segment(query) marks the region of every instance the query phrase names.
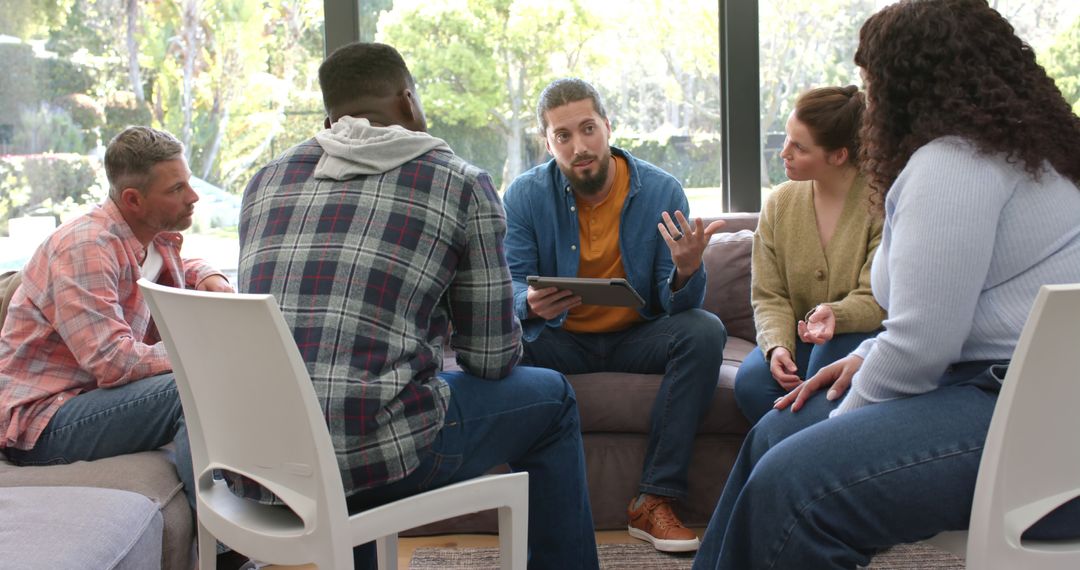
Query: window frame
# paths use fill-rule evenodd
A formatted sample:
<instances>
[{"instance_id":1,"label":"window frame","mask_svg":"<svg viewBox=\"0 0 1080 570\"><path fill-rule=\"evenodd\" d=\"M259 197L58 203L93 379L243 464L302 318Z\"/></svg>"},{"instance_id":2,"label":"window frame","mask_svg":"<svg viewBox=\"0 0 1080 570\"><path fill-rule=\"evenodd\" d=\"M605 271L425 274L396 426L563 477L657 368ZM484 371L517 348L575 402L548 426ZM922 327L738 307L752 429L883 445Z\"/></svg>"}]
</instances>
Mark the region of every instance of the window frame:
<instances>
[{"instance_id":1,"label":"window frame","mask_svg":"<svg viewBox=\"0 0 1080 570\"><path fill-rule=\"evenodd\" d=\"M760 128L758 5L758 0L717 0L718 4L721 95L721 115L723 187L723 203L725 212L756 212L760 210L761 181L760 174L761 135ZM324 0L325 36L325 49L327 54L338 47L360 39L360 3L365 0Z\"/></svg>"}]
</instances>

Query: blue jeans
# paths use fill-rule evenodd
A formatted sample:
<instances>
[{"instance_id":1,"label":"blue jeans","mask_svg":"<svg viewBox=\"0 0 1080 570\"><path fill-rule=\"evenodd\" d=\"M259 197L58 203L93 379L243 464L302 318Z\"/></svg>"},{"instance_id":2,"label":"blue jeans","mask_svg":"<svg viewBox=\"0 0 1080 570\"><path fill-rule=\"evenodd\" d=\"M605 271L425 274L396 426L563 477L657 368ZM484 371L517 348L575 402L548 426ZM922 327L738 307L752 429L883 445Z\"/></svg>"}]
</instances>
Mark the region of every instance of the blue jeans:
<instances>
[{"instance_id":1,"label":"blue jeans","mask_svg":"<svg viewBox=\"0 0 1080 570\"><path fill-rule=\"evenodd\" d=\"M513 470L529 472L529 568L553 568L596 569L598 563L591 511L586 483L584 458L576 400L572 387L560 373L545 369L518 367L507 377L498 381L483 380L461 372L440 373L451 387L451 397L444 425L432 446L422 454L420 466L404 479L386 486L360 492L347 498L350 512L355 512L483 474L493 467L508 463ZM354 548L355 567L359 569L377 568L373 542Z\"/></svg>"},{"instance_id":2,"label":"blue jeans","mask_svg":"<svg viewBox=\"0 0 1080 570\"><path fill-rule=\"evenodd\" d=\"M734 392L737 405L750 422L754 424L771 409L776 399L787 393L770 373L769 365L760 348L755 347L740 365L736 375ZM810 344L797 339L794 358L798 376L804 380L813 376L818 370L847 355L866 339L875 336L879 331L867 333L851 333L836 335L831 340L819 345Z\"/></svg>"},{"instance_id":3,"label":"blue jeans","mask_svg":"<svg viewBox=\"0 0 1080 570\"><path fill-rule=\"evenodd\" d=\"M848 569L867 565L874 554L893 545L925 539L942 531L967 529L981 453L1006 366L986 361L953 365L939 381L939 388L921 395L869 405L832 419L826 417L840 402L829 402L820 391L798 412L771 410L748 434L696 555L694 569ZM1025 537L1075 536L1080 529L1075 500L1046 517L1031 529Z\"/></svg>"},{"instance_id":4,"label":"blue jeans","mask_svg":"<svg viewBox=\"0 0 1080 570\"><path fill-rule=\"evenodd\" d=\"M52 465L93 460L156 449L171 442L175 444L171 457L184 488L185 494L194 514L194 478L187 432L180 401L172 372L138 380L116 388L96 389L77 395L61 406L48 424L31 450L6 449L5 454L17 465Z\"/></svg>"},{"instance_id":5,"label":"blue jeans","mask_svg":"<svg viewBox=\"0 0 1080 570\"><path fill-rule=\"evenodd\" d=\"M699 308L635 325L625 330L611 333L578 334L547 326L536 340L525 343L524 362L557 370L565 374L577 374L597 372L664 373L651 413L651 427L639 492L681 498L687 495L689 466L694 438L699 424L711 404L723 358L723 350L727 337L726 329L715 315Z\"/></svg>"}]
</instances>

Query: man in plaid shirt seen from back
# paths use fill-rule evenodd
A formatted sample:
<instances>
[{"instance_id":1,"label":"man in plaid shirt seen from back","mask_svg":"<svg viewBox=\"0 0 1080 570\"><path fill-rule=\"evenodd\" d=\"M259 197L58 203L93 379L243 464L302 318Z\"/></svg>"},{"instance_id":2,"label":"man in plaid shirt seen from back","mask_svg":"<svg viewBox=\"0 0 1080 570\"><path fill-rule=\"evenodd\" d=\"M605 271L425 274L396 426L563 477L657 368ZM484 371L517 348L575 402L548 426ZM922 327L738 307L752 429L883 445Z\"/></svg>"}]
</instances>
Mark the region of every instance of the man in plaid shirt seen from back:
<instances>
[{"instance_id":1,"label":"man in plaid shirt seen from back","mask_svg":"<svg viewBox=\"0 0 1080 570\"><path fill-rule=\"evenodd\" d=\"M332 52L318 70L327 115L324 130L259 170L245 191L241 213L239 282L241 292L274 294L292 331L326 415L351 510L359 510L480 475L501 463L529 473L530 568L594 568L598 567L575 396L564 376L549 370L516 366L521 356L521 326L513 311L513 290L502 244L506 229L505 216L489 175L456 156L443 140L429 136L414 81L398 51L383 44L353 43ZM375 568L373 544L355 549L357 568ZM463 371L443 371L443 345L448 340ZM247 487L237 489L253 499L269 500L264 490Z\"/></svg>"}]
</instances>

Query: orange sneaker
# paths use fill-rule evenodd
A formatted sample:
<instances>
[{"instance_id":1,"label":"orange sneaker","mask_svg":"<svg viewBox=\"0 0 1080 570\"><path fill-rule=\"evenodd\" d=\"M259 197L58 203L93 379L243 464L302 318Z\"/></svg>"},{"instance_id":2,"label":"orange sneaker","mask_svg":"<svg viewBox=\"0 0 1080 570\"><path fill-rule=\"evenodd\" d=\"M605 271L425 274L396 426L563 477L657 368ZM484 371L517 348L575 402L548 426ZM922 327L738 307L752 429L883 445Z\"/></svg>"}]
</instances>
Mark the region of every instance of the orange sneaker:
<instances>
[{"instance_id":1,"label":"orange sneaker","mask_svg":"<svg viewBox=\"0 0 1080 570\"><path fill-rule=\"evenodd\" d=\"M656 550L667 552L686 552L699 550L700 542L695 533L684 526L671 509L672 498L646 494L641 504L635 509L636 497L632 499L628 508L628 532L632 537L651 542Z\"/></svg>"}]
</instances>

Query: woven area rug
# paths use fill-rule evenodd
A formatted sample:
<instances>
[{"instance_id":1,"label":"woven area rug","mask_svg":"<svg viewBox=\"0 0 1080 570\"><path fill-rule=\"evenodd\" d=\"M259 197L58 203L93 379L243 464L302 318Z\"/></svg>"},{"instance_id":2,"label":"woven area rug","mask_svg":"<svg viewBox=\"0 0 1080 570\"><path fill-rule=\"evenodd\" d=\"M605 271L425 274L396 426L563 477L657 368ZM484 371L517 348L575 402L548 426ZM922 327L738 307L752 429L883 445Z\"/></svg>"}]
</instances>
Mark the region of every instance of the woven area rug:
<instances>
[{"instance_id":1,"label":"woven area rug","mask_svg":"<svg viewBox=\"0 0 1080 570\"><path fill-rule=\"evenodd\" d=\"M660 553L647 544L604 544L598 545L601 570L679 570L690 569L693 561L692 555L676 555ZM415 550L409 565L409 570L499 570L498 550L494 548L450 548L422 547ZM963 561L948 553L922 544L898 545L878 555L867 570L964 570Z\"/></svg>"}]
</instances>

